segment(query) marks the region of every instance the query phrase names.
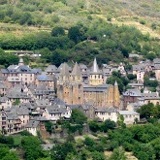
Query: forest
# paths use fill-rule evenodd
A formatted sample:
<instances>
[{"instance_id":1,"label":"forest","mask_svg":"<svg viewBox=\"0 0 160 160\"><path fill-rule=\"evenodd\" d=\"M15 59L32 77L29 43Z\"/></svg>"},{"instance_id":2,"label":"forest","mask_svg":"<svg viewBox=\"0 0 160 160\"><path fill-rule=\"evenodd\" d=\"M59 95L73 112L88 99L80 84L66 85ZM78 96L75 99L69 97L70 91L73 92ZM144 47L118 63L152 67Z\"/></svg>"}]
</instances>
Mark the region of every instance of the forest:
<instances>
[{"instance_id":1,"label":"forest","mask_svg":"<svg viewBox=\"0 0 160 160\"><path fill-rule=\"evenodd\" d=\"M86 26L81 23L71 27L67 30L62 27L54 27L50 33L45 31L36 33L36 34L33 33L20 37L9 33L5 35L0 35L0 47L4 50L30 50L38 52L42 55L41 59L43 63L51 63L58 66L63 62L72 61L80 63L88 64L96 57L99 64L107 63L111 61L118 63L127 61L127 59L130 53L142 54L146 58L152 60L156 57L160 57L160 49L159 42L148 35L143 35L140 31L133 27L122 26L118 26L104 22L98 19L89 25L91 26ZM5 63L1 63L2 65Z\"/></svg>"}]
</instances>

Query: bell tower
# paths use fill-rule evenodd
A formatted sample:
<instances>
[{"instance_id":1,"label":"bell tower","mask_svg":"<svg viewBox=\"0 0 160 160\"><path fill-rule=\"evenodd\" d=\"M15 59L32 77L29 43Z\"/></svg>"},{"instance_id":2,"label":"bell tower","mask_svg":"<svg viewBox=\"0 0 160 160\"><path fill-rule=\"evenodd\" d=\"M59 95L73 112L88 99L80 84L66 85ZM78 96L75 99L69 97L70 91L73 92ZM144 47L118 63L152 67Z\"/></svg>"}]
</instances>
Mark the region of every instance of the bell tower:
<instances>
[{"instance_id":1,"label":"bell tower","mask_svg":"<svg viewBox=\"0 0 160 160\"><path fill-rule=\"evenodd\" d=\"M57 83L57 97L63 100L65 100L63 101L67 104L70 104L71 102L71 98L70 100L71 94L70 96L71 92L70 90L73 88L70 87L69 78L70 78L69 67L66 63L63 63L62 67L60 71L59 77Z\"/></svg>"},{"instance_id":2,"label":"bell tower","mask_svg":"<svg viewBox=\"0 0 160 160\"><path fill-rule=\"evenodd\" d=\"M104 81L103 76L99 69L96 58L95 58L93 63L92 72L90 73L89 80L89 84L94 86L99 85L105 84L104 83Z\"/></svg>"},{"instance_id":3,"label":"bell tower","mask_svg":"<svg viewBox=\"0 0 160 160\"><path fill-rule=\"evenodd\" d=\"M72 99L72 104L82 104L83 102L83 89L82 80L82 76L81 71L77 63L76 62L72 71L70 80L72 87L73 85L72 90L72 96L73 94Z\"/></svg>"}]
</instances>

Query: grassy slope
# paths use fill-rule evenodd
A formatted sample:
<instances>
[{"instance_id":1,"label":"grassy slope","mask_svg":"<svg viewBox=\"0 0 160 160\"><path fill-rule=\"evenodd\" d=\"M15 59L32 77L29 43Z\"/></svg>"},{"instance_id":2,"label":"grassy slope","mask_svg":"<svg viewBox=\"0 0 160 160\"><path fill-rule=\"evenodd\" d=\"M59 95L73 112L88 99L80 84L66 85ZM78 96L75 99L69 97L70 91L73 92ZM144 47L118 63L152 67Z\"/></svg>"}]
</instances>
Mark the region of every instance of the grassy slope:
<instances>
[{"instance_id":1,"label":"grassy slope","mask_svg":"<svg viewBox=\"0 0 160 160\"><path fill-rule=\"evenodd\" d=\"M0 34L8 32L11 32L19 36L31 32L36 32L41 30L45 30L49 31L53 27L57 25L61 25L67 28L79 22L88 23L88 17L90 16L94 19L98 18L96 17L103 18L105 21L109 17L113 18L111 22L118 25L131 25L136 27L144 33L150 33L154 37L160 37L160 1L154 0L147 0L147 4L145 0L111 0L113 1L107 0L66 0L66 5L60 1L55 2L52 0L41 0L43 1L35 0L27 0L29 1L23 0L14 0L6 2L9 4L3 4L3 8L13 5L15 8L19 8L19 11L25 9L27 12L31 7L35 10L29 13L33 14L33 18L38 20L40 19L44 22L38 27L34 27L22 26L15 24L0 23ZM53 21L56 15L59 19L59 21L55 23L49 23ZM154 22L157 26L156 30L152 30L151 26ZM145 24L143 26L140 22L145 20ZM52 11L49 13L47 12L48 8ZM11 22L14 23L16 22Z\"/></svg>"}]
</instances>

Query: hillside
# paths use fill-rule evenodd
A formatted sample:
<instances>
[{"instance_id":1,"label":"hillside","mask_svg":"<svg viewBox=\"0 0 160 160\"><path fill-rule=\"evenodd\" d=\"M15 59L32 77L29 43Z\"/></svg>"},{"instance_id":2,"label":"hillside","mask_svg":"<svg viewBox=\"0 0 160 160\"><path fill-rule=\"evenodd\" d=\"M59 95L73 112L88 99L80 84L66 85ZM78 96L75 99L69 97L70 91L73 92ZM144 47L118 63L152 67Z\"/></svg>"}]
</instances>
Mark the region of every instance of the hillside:
<instances>
[{"instance_id":1,"label":"hillside","mask_svg":"<svg viewBox=\"0 0 160 160\"><path fill-rule=\"evenodd\" d=\"M4 0L0 0L0 33L2 32L4 33L10 31L19 35L21 35L24 31L27 32L39 31L40 30L51 28L57 26L62 26L68 28L74 25L78 22L82 22L87 25L90 21L98 18L102 18L107 21L108 19L110 23L121 25L120 24L132 25L136 27L145 33L148 32L154 37L159 37L160 31L160 1L154 0L147 0L147 4L145 0L138 1L140 0L111 0L113 1L107 0L73 0L75 1L67 0L40 0L42 1L36 0L10 0L12 1ZM23 27L19 27L22 25Z\"/></svg>"}]
</instances>

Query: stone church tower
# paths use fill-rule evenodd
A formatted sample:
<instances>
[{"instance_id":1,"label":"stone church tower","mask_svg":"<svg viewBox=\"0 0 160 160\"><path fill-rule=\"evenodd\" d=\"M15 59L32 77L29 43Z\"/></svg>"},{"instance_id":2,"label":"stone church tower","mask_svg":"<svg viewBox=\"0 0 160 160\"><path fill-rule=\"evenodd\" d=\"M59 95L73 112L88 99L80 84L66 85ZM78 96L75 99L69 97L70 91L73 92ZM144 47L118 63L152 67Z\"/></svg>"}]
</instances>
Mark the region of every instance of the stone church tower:
<instances>
[{"instance_id":1,"label":"stone church tower","mask_svg":"<svg viewBox=\"0 0 160 160\"><path fill-rule=\"evenodd\" d=\"M92 72L91 73L89 77L89 85L95 86L104 84L104 81L102 73L101 73L97 64L97 61L95 57L93 64Z\"/></svg>"},{"instance_id":2,"label":"stone church tower","mask_svg":"<svg viewBox=\"0 0 160 160\"><path fill-rule=\"evenodd\" d=\"M80 70L80 69L77 63L75 65L70 75L69 70L69 66L65 63L64 63L60 72L59 79L57 83L57 97L64 100L65 103L69 105L76 104L82 104L83 100L83 91L82 80L82 76Z\"/></svg>"},{"instance_id":3,"label":"stone church tower","mask_svg":"<svg viewBox=\"0 0 160 160\"><path fill-rule=\"evenodd\" d=\"M77 63L75 63L75 65L71 74L71 78L70 81L73 88L72 89L73 98L72 100L72 104L82 104L83 102L83 91L82 80L82 76L81 71Z\"/></svg>"},{"instance_id":4,"label":"stone church tower","mask_svg":"<svg viewBox=\"0 0 160 160\"><path fill-rule=\"evenodd\" d=\"M117 81L115 81L114 88L114 96L113 94L114 100L114 107L119 108L120 104L120 95L118 87Z\"/></svg>"}]
</instances>

